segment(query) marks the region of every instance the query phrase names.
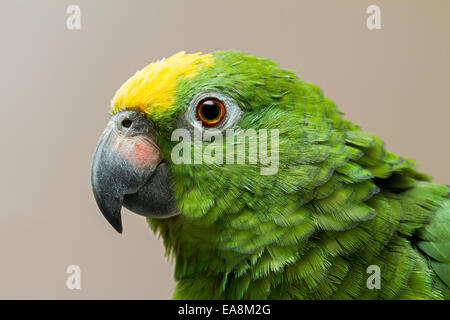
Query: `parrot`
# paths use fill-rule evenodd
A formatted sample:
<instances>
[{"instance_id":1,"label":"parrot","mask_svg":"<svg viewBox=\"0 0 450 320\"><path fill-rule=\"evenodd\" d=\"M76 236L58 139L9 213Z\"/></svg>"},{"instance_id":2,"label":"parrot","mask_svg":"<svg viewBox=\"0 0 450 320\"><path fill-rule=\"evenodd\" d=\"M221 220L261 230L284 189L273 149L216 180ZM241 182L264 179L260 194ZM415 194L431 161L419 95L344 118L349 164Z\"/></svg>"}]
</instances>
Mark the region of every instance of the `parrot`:
<instances>
[{"instance_id":1,"label":"parrot","mask_svg":"<svg viewBox=\"0 0 450 320\"><path fill-rule=\"evenodd\" d=\"M181 52L149 64L130 77L115 93L109 107L109 120L96 146L91 163L91 185L98 208L115 230L122 234L121 211L123 207L145 218L151 231L162 239L167 256L173 260L175 282L172 299L237 300L373 300L446 300L450 299L450 187L433 181L430 176L419 171L415 161L388 151L383 140L347 119L334 102L325 96L318 86L302 79L294 71L282 68L272 60L233 50L222 50L205 54ZM262 172L269 164L253 154L264 152L278 158L278 167L270 172ZM270 143L254 145L248 132L258 132L257 142L270 132ZM210 148L213 143L226 151Z\"/></svg>"}]
</instances>

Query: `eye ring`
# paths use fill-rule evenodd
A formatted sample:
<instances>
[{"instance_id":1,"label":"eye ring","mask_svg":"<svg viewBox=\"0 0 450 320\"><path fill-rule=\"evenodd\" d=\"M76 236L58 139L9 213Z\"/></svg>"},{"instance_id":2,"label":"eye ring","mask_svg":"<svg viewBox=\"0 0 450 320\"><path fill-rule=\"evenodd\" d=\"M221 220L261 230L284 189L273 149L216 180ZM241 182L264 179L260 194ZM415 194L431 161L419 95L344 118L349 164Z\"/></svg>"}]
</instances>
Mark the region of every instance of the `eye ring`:
<instances>
[{"instance_id":1,"label":"eye ring","mask_svg":"<svg viewBox=\"0 0 450 320\"><path fill-rule=\"evenodd\" d=\"M181 113L177 120L176 127L190 129L192 134L196 130L200 130L200 131L211 128L217 129L223 131L235 127L240 120L243 114L243 112L234 98L221 92L210 90L205 91L201 91L194 95L192 97L187 107L185 112ZM203 102L211 99L215 99L221 102L224 107L224 115L222 119L214 125L209 120L205 125L201 120L201 115L198 117L198 108L201 104Z\"/></svg>"},{"instance_id":2,"label":"eye ring","mask_svg":"<svg viewBox=\"0 0 450 320\"><path fill-rule=\"evenodd\" d=\"M205 98L198 103L197 110L197 118L206 126L212 126L217 124L221 122L225 116L226 110L224 104L219 100L215 98Z\"/></svg>"}]
</instances>

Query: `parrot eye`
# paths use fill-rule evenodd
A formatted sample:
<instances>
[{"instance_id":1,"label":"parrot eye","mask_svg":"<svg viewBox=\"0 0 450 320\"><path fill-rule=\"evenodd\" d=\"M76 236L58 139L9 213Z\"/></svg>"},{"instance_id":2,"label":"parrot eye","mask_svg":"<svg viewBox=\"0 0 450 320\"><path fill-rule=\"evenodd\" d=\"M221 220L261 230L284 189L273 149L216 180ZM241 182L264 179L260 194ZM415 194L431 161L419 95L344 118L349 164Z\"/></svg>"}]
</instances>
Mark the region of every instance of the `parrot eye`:
<instances>
[{"instance_id":1,"label":"parrot eye","mask_svg":"<svg viewBox=\"0 0 450 320\"><path fill-rule=\"evenodd\" d=\"M177 120L176 128L186 128L202 130L216 129L221 131L236 127L243 113L236 101L232 97L217 91L208 90L200 92L192 98L185 112L180 115Z\"/></svg>"},{"instance_id":2,"label":"parrot eye","mask_svg":"<svg viewBox=\"0 0 450 320\"><path fill-rule=\"evenodd\" d=\"M199 103L197 109L197 116L200 121L206 126L212 126L221 122L224 117L226 112L225 108L223 104L220 100L213 98L206 98Z\"/></svg>"}]
</instances>

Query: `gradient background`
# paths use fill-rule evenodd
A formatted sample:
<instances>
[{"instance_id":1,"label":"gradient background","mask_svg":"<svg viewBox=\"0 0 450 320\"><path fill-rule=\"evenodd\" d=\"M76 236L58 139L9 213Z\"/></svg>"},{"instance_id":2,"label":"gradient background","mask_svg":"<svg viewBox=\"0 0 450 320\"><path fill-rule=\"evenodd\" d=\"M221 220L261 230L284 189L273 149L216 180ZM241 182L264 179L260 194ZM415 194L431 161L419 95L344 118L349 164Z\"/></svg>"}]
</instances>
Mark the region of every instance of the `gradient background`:
<instances>
[{"instance_id":1,"label":"gradient background","mask_svg":"<svg viewBox=\"0 0 450 320\"><path fill-rule=\"evenodd\" d=\"M282 67L293 69L304 79L318 84L329 98L335 101L348 118L385 140L390 150L417 160L420 169L434 176L439 183L450 183L450 147L450 0L418 1L407 0L385 1L346 0L274 1L270 2L233 0L221 1L32 1L2 0L0 6L1 17L0 82L1 94L0 117L0 298L59 298L63 299L96 298L170 298L174 283L171 263L165 258L162 243L148 229L144 218L127 213L123 214L124 232L121 236L110 227L97 208L91 189L89 176L91 156L98 138L107 122L109 101L118 87L137 70L150 62L182 50L208 52L219 49L237 49L278 61ZM366 7L374 3L381 7L382 30L369 31L366 27ZM81 31L71 31L66 28L66 7L74 3L81 7ZM67 290L65 268L72 264L81 266L81 290Z\"/></svg>"}]
</instances>

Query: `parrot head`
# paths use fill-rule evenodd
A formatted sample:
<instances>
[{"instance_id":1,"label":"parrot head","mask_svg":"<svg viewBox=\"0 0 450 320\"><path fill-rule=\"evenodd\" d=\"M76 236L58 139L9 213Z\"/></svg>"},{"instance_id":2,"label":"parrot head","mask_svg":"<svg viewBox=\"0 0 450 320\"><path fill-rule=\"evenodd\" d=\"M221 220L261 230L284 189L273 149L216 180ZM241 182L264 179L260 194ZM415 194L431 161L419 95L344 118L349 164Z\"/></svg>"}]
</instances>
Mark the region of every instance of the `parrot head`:
<instances>
[{"instance_id":1,"label":"parrot head","mask_svg":"<svg viewBox=\"0 0 450 320\"><path fill-rule=\"evenodd\" d=\"M325 97L317 86L300 80L292 71L280 68L275 62L235 51L218 51L208 54L187 54L183 52L150 64L135 74L120 87L111 101L111 117L97 145L92 161L91 178L94 195L101 212L118 232L122 232L121 211L122 205L133 212L147 217L151 227L162 235L166 247L185 259L194 258L207 260L208 253L220 258L215 260L219 270L225 265L241 262L262 254L264 248L281 239L292 240L300 234L311 234L316 228L309 218L309 211L302 207L311 197L315 187L329 178L334 156L344 152L337 142L341 137L331 129L342 126L343 122L335 105ZM180 149L181 133L190 133L191 139L184 139L184 146ZM211 151L212 142L223 148L224 152ZM276 160L278 164L273 171L262 171L274 165L267 160ZM214 139L201 134L208 131L215 132ZM235 134L231 140L224 137L231 129ZM251 133L255 133L257 143L252 143ZM268 138L265 144L260 144L264 137ZM200 131L200 139L193 137Z\"/></svg>"}]
</instances>

